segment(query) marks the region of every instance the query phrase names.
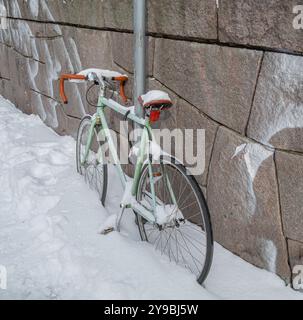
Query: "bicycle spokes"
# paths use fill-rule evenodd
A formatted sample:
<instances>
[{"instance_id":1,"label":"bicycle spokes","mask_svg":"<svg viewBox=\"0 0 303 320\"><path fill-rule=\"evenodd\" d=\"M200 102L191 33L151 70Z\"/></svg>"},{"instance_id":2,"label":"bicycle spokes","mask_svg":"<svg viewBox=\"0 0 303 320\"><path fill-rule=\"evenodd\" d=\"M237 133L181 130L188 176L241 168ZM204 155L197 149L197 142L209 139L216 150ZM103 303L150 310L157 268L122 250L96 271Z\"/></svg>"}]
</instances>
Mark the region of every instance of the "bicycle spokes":
<instances>
[{"instance_id":1,"label":"bicycle spokes","mask_svg":"<svg viewBox=\"0 0 303 320\"><path fill-rule=\"evenodd\" d=\"M171 163L157 165L153 163L153 172L161 172L154 181L154 186L157 206L155 214L157 218L157 223L150 223L139 218L144 236L162 255L166 255L172 261L187 268L199 278L204 271L206 263L206 259L209 255L207 246L208 242L208 235L205 222L205 215L203 211L203 204L196 189L196 187L181 168ZM152 211L152 195L150 188L150 175L146 169L141 180L138 200Z\"/></svg>"}]
</instances>

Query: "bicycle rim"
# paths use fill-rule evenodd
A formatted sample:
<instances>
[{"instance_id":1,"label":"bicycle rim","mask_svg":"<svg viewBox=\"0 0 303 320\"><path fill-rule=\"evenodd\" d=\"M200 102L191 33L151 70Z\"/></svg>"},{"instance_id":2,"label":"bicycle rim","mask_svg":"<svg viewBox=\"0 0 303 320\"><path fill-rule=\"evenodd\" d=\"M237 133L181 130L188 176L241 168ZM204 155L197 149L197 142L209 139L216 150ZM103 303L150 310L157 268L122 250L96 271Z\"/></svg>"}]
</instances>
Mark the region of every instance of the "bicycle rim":
<instances>
[{"instance_id":1,"label":"bicycle rim","mask_svg":"<svg viewBox=\"0 0 303 320\"><path fill-rule=\"evenodd\" d=\"M197 277L197 281L202 284L208 275L212 260L213 254L213 239L210 218L206 202L202 192L196 181L193 177L186 174L186 169L181 164L173 163L169 161L162 160L162 164L153 164L153 172L155 176L155 188L157 203L157 207L169 208L174 207L171 211L177 217L175 222L160 226L155 224L151 224L138 215L138 225L142 240L147 241L153 245L162 255L166 255L172 261L188 269ZM152 206L152 200L150 192L148 167L146 166L142 172L137 195L137 200L148 209L151 210ZM169 187L165 177L168 177L178 205L175 207L173 199L169 191Z\"/></svg>"},{"instance_id":2,"label":"bicycle rim","mask_svg":"<svg viewBox=\"0 0 303 320\"><path fill-rule=\"evenodd\" d=\"M104 164L104 159L101 146L98 140L98 134L95 128L92 143L86 162L84 164L83 161L85 156L86 146L88 141L90 126L91 128L91 117L87 116L82 120L78 131L77 144L77 167L78 173L84 176L86 182L92 190L96 191L101 202L104 206L107 192L108 174L108 169L106 164Z\"/></svg>"}]
</instances>

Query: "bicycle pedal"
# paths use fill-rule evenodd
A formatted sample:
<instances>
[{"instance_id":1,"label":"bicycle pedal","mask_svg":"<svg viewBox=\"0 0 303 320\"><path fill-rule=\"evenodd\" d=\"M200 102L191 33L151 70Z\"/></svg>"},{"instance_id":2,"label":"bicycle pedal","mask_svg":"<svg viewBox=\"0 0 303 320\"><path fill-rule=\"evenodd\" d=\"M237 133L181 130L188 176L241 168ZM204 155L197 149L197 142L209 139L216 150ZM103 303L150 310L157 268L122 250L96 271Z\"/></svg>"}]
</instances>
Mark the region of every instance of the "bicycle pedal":
<instances>
[{"instance_id":1,"label":"bicycle pedal","mask_svg":"<svg viewBox=\"0 0 303 320\"><path fill-rule=\"evenodd\" d=\"M115 228L113 227L112 227L102 230L100 234L103 235L107 235L115 231Z\"/></svg>"},{"instance_id":2,"label":"bicycle pedal","mask_svg":"<svg viewBox=\"0 0 303 320\"><path fill-rule=\"evenodd\" d=\"M156 178L162 177L162 173L160 172L155 172L154 174L153 172L153 177Z\"/></svg>"}]
</instances>

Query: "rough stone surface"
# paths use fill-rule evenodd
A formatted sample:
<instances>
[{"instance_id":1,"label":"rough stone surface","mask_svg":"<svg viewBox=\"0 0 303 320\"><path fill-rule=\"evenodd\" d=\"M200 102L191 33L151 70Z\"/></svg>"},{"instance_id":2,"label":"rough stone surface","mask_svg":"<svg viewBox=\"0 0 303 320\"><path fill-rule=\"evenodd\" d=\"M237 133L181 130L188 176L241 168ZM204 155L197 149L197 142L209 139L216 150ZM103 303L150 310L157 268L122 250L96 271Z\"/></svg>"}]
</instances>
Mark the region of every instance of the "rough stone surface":
<instances>
[{"instance_id":1,"label":"rough stone surface","mask_svg":"<svg viewBox=\"0 0 303 320\"><path fill-rule=\"evenodd\" d=\"M0 0L0 4L5 6L5 7L7 11L7 15L11 17L20 18L22 17L22 9L24 8L23 5L23 1L21 0Z\"/></svg>"},{"instance_id":2,"label":"rough stone surface","mask_svg":"<svg viewBox=\"0 0 303 320\"><path fill-rule=\"evenodd\" d=\"M40 0L37 6L37 1L31 1L13 0L13 2L18 2L20 7L22 8L21 13L23 18L32 19L42 21L52 21L80 25L85 25L97 27L104 27L103 6L103 1L95 0L89 0L89 6L88 1L78 0L68 0L64 1L58 0ZM88 21L87 17L91 17ZM17 7L16 3L14 7Z\"/></svg>"},{"instance_id":3,"label":"rough stone surface","mask_svg":"<svg viewBox=\"0 0 303 320\"><path fill-rule=\"evenodd\" d=\"M112 51L111 40L111 34L112 33L98 30L85 29L66 27L61 28L63 33L65 45L71 61L76 72L87 68L91 68L112 69L113 65ZM58 50L60 49L56 48Z\"/></svg>"},{"instance_id":4,"label":"rough stone surface","mask_svg":"<svg viewBox=\"0 0 303 320\"><path fill-rule=\"evenodd\" d=\"M303 3L297 0L267 0L263 1L247 0L220 0L219 13L219 39L224 42L230 42L240 44L267 47L283 50L289 50L303 52L302 30L295 30L293 27L293 21L296 15L292 13L295 6Z\"/></svg>"},{"instance_id":5,"label":"rough stone surface","mask_svg":"<svg viewBox=\"0 0 303 320\"><path fill-rule=\"evenodd\" d=\"M124 30L133 30L133 0L104 0L103 3L104 18L106 27L115 29Z\"/></svg>"},{"instance_id":6,"label":"rough stone surface","mask_svg":"<svg viewBox=\"0 0 303 320\"><path fill-rule=\"evenodd\" d=\"M82 84L79 84L69 83L67 84L66 85L66 94L69 100L68 99L68 104L64 105L62 105L62 107L66 115L80 119L85 115L89 113L87 104L85 98L86 89L86 85Z\"/></svg>"},{"instance_id":7,"label":"rough stone surface","mask_svg":"<svg viewBox=\"0 0 303 320\"><path fill-rule=\"evenodd\" d=\"M133 55L134 51L133 42L133 35L126 33L112 33L113 60L117 64L122 67L130 73L134 73L134 68ZM154 48L154 38L149 37L147 40L147 58L148 68L147 72L149 76L153 75Z\"/></svg>"},{"instance_id":8,"label":"rough stone surface","mask_svg":"<svg viewBox=\"0 0 303 320\"><path fill-rule=\"evenodd\" d=\"M303 243L291 240L288 240L289 255L290 259L290 264L292 269L297 265L303 265Z\"/></svg>"},{"instance_id":9,"label":"rough stone surface","mask_svg":"<svg viewBox=\"0 0 303 320\"><path fill-rule=\"evenodd\" d=\"M204 166L204 173L201 175L197 175L196 178L200 185L206 186L207 184L208 171L211 157L216 134L218 129L218 124L206 117L193 107L185 101L180 98L177 103L177 128L184 130L189 129L194 129L194 134L197 134L196 130L199 129L205 130L205 145L197 145L197 138L194 139L193 150L198 150L205 149L205 155L204 153L205 160L199 159L199 163ZM186 160L185 163L187 165Z\"/></svg>"},{"instance_id":10,"label":"rough stone surface","mask_svg":"<svg viewBox=\"0 0 303 320\"><path fill-rule=\"evenodd\" d=\"M154 0L148 0L149 10L149 18L148 16L149 31L155 33L166 34L187 37L211 39L217 39L217 15L216 0L181 0L177 1L173 0L166 0L162 1Z\"/></svg>"},{"instance_id":11,"label":"rough stone surface","mask_svg":"<svg viewBox=\"0 0 303 320\"><path fill-rule=\"evenodd\" d=\"M10 22L10 26L8 30L11 34L10 38L11 40L11 44L17 52L26 57L31 57L32 55L31 46L27 45L30 43L30 38L31 32L29 27L27 23L21 20L11 20Z\"/></svg>"},{"instance_id":12,"label":"rough stone surface","mask_svg":"<svg viewBox=\"0 0 303 320\"><path fill-rule=\"evenodd\" d=\"M267 145L271 145L277 148L288 150L303 151L303 93L302 89L303 83L303 57L292 56L284 54L266 53L263 61L262 68L256 91L255 101L253 106L248 128L248 136Z\"/></svg>"},{"instance_id":13,"label":"rough stone surface","mask_svg":"<svg viewBox=\"0 0 303 320\"><path fill-rule=\"evenodd\" d=\"M264 1L244 0L219 0L218 19L217 16L216 0L166 0L162 1L154 0L148 0L148 11L149 19L148 28L149 32L202 39L217 39L218 32L220 41L246 45L262 46L280 50L303 51L302 36L301 30L294 30L293 21L296 16L293 12L293 6L300 4L297 0L268 0ZM84 0L41 0L37 6L33 0L26 1L22 0L0 0L6 5L9 16L44 21L49 21L86 26L97 28L110 28L122 30L133 30L133 0L89 0L89 5ZM217 30L217 20L219 24L219 32Z\"/></svg>"},{"instance_id":14,"label":"rough stone surface","mask_svg":"<svg viewBox=\"0 0 303 320\"><path fill-rule=\"evenodd\" d=\"M6 45L8 46L12 46L11 32L10 29L11 31L10 24L11 26L11 22L12 21L8 20L8 28L6 29L0 29L0 41L1 43Z\"/></svg>"},{"instance_id":15,"label":"rough stone surface","mask_svg":"<svg viewBox=\"0 0 303 320\"><path fill-rule=\"evenodd\" d=\"M262 53L256 51L223 47L179 41L157 39L155 49L155 61L154 72L155 78L215 120L241 133L244 132L250 111L260 62Z\"/></svg>"},{"instance_id":16,"label":"rough stone surface","mask_svg":"<svg viewBox=\"0 0 303 320\"><path fill-rule=\"evenodd\" d=\"M1 65L0 72L0 78L2 78L9 79L10 75L8 60L9 58L9 54L10 48L3 44L0 44L0 67Z\"/></svg>"},{"instance_id":17,"label":"rough stone surface","mask_svg":"<svg viewBox=\"0 0 303 320\"><path fill-rule=\"evenodd\" d=\"M50 21L100 28L110 28L124 30L133 30L133 0L89 0L89 6L86 1L80 0L42 0L38 6L33 3L35 1L12 0L9 2L6 1L9 15L13 17L20 17L42 21ZM217 17L216 0L166 0L162 1L154 0L148 0L148 28L149 32L206 39L217 39Z\"/></svg>"},{"instance_id":18,"label":"rough stone surface","mask_svg":"<svg viewBox=\"0 0 303 320\"><path fill-rule=\"evenodd\" d=\"M76 118L68 117L67 115L66 119L67 125L66 129L65 134L70 135L75 139L77 138L77 134L80 123L81 120Z\"/></svg>"},{"instance_id":19,"label":"rough stone surface","mask_svg":"<svg viewBox=\"0 0 303 320\"><path fill-rule=\"evenodd\" d=\"M87 1L79 0L41 0L38 6L33 3L34 1L13 0L9 7L9 12L10 16L21 16L24 18L42 21L50 21L99 28L105 28L132 29L132 0L91 0Z\"/></svg>"},{"instance_id":20,"label":"rough stone surface","mask_svg":"<svg viewBox=\"0 0 303 320\"><path fill-rule=\"evenodd\" d=\"M62 36L62 31L60 26L56 24L45 24L37 22L33 22L27 21L31 31L31 35L32 37L40 39L40 38L49 39Z\"/></svg>"},{"instance_id":21,"label":"rough stone surface","mask_svg":"<svg viewBox=\"0 0 303 320\"><path fill-rule=\"evenodd\" d=\"M11 80L11 84L13 84L13 103L15 104L26 113L31 113L30 100L30 95L29 88L30 78L28 72L28 67L29 59L24 57L14 50L10 50L9 57L8 61L10 69L9 79Z\"/></svg>"},{"instance_id":22,"label":"rough stone surface","mask_svg":"<svg viewBox=\"0 0 303 320\"><path fill-rule=\"evenodd\" d=\"M303 242L303 210L302 212L303 204L303 156L278 151L276 154L276 159L280 192L281 206L284 228L286 237L295 240Z\"/></svg>"},{"instance_id":23,"label":"rough stone surface","mask_svg":"<svg viewBox=\"0 0 303 320\"><path fill-rule=\"evenodd\" d=\"M29 75L30 79L29 84L30 89L56 100L60 102L59 87L59 77L61 73L71 73L78 72L84 68L96 67L112 69L112 59L109 32L94 31L90 32L84 29L77 29L69 27L64 27L57 31L64 36L47 37L41 36L35 38L35 44L31 40L26 44L36 52L35 60L26 61L27 67L27 72L23 72ZM66 114L73 117L81 118L87 111L85 97L85 89L83 85L75 84L66 84L66 92L69 98L69 105L64 107ZM18 81L18 73L16 68L10 69ZM97 50L89 49L97 43ZM30 25L36 29L37 22ZM80 40L85 38L85 41ZM28 84L28 81L23 82Z\"/></svg>"},{"instance_id":24,"label":"rough stone surface","mask_svg":"<svg viewBox=\"0 0 303 320\"><path fill-rule=\"evenodd\" d=\"M290 271L288 266L286 242L282 230L279 206L278 189L277 185L275 167L273 159L273 153L260 145L253 143L230 131L221 127L218 132L209 173L209 182L207 190L209 204L214 230L215 239L225 247L257 266L277 273L285 279L290 280Z\"/></svg>"},{"instance_id":25,"label":"rough stone surface","mask_svg":"<svg viewBox=\"0 0 303 320\"><path fill-rule=\"evenodd\" d=\"M4 96L7 99L11 101L13 101L12 96L13 98L12 91L11 81L0 78L0 95Z\"/></svg>"}]
</instances>

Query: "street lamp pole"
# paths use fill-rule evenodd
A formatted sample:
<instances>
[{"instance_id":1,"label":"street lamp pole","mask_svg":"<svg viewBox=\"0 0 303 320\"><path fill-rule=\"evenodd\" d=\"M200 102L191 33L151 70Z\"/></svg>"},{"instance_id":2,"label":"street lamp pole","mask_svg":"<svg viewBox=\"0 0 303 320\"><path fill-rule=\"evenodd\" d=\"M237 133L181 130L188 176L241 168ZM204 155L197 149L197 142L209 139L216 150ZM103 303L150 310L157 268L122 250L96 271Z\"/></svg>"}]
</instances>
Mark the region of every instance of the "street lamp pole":
<instances>
[{"instance_id":1,"label":"street lamp pole","mask_svg":"<svg viewBox=\"0 0 303 320\"><path fill-rule=\"evenodd\" d=\"M146 8L146 0L134 0L134 35L135 39L134 44L134 93L133 95L135 107L135 111L138 117L143 117L143 110L138 100L139 96L145 93L146 89L146 19L147 15Z\"/></svg>"}]
</instances>

